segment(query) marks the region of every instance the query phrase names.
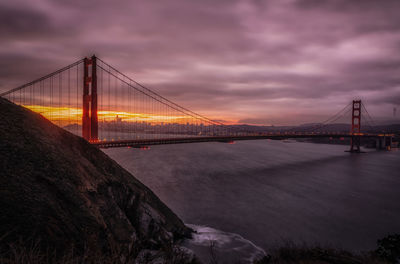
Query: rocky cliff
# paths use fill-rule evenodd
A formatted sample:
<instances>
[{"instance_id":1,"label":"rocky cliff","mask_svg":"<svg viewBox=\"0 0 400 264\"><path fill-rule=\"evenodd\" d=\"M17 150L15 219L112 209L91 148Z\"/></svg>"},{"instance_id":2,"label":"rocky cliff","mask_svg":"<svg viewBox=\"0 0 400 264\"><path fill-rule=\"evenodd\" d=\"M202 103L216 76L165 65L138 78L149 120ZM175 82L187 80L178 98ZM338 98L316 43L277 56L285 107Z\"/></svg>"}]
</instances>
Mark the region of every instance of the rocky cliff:
<instances>
[{"instance_id":1,"label":"rocky cliff","mask_svg":"<svg viewBox=\"0 0 400 264\"><path fill-rule=\"evenodd\" d=\"M190 235L190 231L174 213L156 197L154 193L101 151L84 140L54 125L40 115L0 98L0 242L2 247L17 240L26 241L40 240L40 248L54 248L60 251L73 247L78 251L88 246L107 251L116 246L120 248L133 249L138 253L146 249L157 250L186 236Z\"/></svg>"}]
</instances>

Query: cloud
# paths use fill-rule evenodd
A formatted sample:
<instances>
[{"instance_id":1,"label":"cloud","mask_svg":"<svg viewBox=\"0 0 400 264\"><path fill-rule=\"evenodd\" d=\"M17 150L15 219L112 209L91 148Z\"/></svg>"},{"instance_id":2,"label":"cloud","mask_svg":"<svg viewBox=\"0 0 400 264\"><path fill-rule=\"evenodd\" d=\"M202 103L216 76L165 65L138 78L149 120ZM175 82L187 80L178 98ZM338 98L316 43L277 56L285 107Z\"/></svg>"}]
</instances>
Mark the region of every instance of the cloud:
<instances>
[{"instance_id":1,"label":"cloud","mask_svg":"<svg viewBox=\"0 0 400 264\"><path fill-rule=\"evenodd\" d=\"M0 92L10 89L94 53L130 76L176 102L210 117L231 120L255 120L261 124L271 115L282 124L293 122L307 122L318 113L323 117L330 115L356 97L360 97L376 111L377 116L387 114L382 109L396 103L393 89L399 82L400 52L400 2L396 0L375 1L337 0L213 1L195 1L173 0L167 2L151 1L118 1L111 3L105 0L92 1L64 0L57 1L43 0L16 0L0 4ZM289 113L296 113L296 119L289 117Z\"/></svg>"}]
</instances>

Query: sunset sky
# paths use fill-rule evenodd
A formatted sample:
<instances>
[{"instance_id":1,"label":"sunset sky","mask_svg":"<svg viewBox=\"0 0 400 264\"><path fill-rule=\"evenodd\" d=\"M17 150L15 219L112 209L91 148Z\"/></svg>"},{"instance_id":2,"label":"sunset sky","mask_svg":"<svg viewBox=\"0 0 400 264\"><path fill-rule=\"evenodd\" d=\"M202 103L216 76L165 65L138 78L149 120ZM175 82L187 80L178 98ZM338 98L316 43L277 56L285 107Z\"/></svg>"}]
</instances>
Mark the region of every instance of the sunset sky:
<instances>
[{"instance_id":1,"label":"sunset sky","mask_svg":"<svg viewBox=\"0 0 400 264\"><path fill-rule=\"evenodd\" d=\"M98 0L94 1L70 0L0 0L0 91L5 91L54 71L83 57L95 54L132 78L182 106L215 119L228 120L243 123L273 125L297 124L322 121L344 107L353 99L361 98L373 116L379 119L400 119L400 0L317 0L234 1L218 0L120 1ZM398 117L393 117L393 107L398 107Z\"/></svg>"}]
</instances>

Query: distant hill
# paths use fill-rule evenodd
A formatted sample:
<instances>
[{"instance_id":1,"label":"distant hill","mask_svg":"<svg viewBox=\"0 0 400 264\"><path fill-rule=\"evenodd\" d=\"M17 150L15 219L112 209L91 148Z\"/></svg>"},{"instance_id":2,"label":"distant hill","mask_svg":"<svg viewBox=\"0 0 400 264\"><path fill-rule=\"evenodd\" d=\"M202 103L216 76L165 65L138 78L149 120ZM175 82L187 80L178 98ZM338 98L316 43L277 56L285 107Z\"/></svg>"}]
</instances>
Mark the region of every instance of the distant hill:
<instances>
[{"instance_id":1,"label":"distant hill","mask_svg":"<svg viewBox=\"0 0 400 264\"><path fill-rule=\"evenodd\" d=\"M257 133L280 132L340 132L344 132L346 133L350 131L351 125L349 124L338 123L330 124L325 125L320 123L308 123L306 124L302 124L298 126L264 126L244 125L231 125L230 127L237 131L251 133ZM373 125L361 123L362 131L366 132L377 133L393 133L400 134L400 124Z\"/></svg>"},{"instance_id":2,"label":"distant hill","mask_svg":"<svg viewBox=\"0 0 400 264\"><path fill-rule=\"evenodd\" d=\"M74 245L76 253L90 247L104 251L112 251L115 247L133 251L139 254L145 250L158 250L177 241L181 238L189 236L191 232L175 214L155 196L153 192L101 151L84 140L54 125L40 115L0 98L0 250L19 240L31 243L40 239L40 248L45 249L56 249L60 253Z\"/></svg>"}]
</instances>

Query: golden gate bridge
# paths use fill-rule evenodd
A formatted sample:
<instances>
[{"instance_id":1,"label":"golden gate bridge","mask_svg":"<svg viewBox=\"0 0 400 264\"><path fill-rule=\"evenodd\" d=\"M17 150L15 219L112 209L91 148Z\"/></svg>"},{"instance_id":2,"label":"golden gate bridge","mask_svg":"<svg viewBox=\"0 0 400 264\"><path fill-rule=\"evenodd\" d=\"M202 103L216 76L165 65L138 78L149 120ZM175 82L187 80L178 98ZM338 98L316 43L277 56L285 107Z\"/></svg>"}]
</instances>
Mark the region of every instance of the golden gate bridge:
<instances>
[{"instance_id":1,"label":"golden gate bridge","mask_svg":"<svg viewBox=\"0 0 400 264\"><path fill-rule=\"evenodd\" d=\"M354 100L330 118L305 130L294 128L283 131L255 132L239 126L227 125L194 112L173 102L132 79L96 56L78 61L43 77L0 94L0 96L40 114L55 124L77 135L81 136L92 144L102 148L115 147L130 147L145 148L150 145L204 142L231 142L239 140L304 138L350 138L350 152L360 152L361 139L366 138L376 140L376 145L382 148L391 146L393 134L369 133L361 129L371 127L374 122L361 100ZM325 131L324 128L351 114L347 120L351 122L349 131Z\"/></svg>"}]
</instances>

